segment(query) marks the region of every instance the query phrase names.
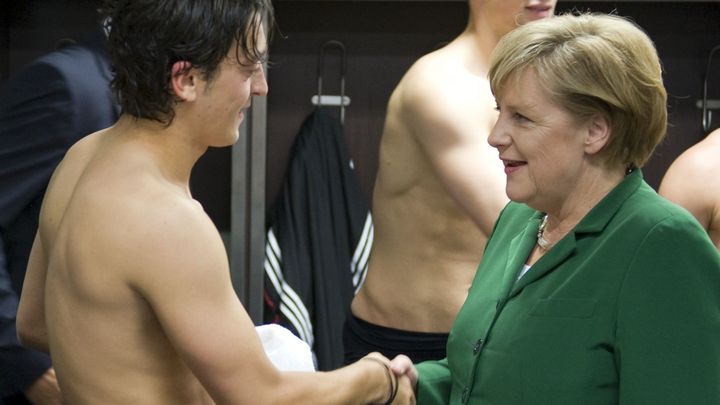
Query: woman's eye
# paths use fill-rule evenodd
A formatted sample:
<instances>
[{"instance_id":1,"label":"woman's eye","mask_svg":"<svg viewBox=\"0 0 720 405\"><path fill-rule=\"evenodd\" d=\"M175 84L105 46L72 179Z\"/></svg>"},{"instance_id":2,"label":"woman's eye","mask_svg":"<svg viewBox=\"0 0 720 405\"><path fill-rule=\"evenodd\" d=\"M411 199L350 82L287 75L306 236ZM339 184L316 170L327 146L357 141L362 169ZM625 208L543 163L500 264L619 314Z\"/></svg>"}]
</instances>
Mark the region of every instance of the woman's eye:
<instances>
[{"instance_id":1,"label":"woman's eye","mask_svg":"<svg viewBox=\"0 0 720 405\"><path fill-rule=\"evenodd\" d=\"M529 120L529 119L521 114L517 113L514 113L513 115L513 119L519 122L528 122Z\"/></svg>"}]
</instances>

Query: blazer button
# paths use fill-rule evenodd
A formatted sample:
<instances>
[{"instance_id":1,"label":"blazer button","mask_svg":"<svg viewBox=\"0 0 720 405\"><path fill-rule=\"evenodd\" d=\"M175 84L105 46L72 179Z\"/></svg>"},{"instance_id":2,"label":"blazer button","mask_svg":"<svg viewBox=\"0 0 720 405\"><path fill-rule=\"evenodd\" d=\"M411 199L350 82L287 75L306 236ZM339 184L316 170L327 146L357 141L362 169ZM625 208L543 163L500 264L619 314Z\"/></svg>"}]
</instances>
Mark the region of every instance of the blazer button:
<instances>
[{"instance_id":1,"label":"blazer button","mask_svg":"<svg viewBox=\"0 0 720 405\"><path fill-rule=\"evenodd\" d=\"M470 389L469 387L465 387L462 393L462 402L467 402L469 395Z\"/></svg>"},{"instance_id":2,"label":"blazer button","mask_svg":"<svg viewBox=\"0 0 720 405\"><path fill-rule=\"evenodd\" d=\"M483 343L484 343L483 339L478 339L473 348L473 355L477 355L482 347Z\"/></svg>"}]
</instances>

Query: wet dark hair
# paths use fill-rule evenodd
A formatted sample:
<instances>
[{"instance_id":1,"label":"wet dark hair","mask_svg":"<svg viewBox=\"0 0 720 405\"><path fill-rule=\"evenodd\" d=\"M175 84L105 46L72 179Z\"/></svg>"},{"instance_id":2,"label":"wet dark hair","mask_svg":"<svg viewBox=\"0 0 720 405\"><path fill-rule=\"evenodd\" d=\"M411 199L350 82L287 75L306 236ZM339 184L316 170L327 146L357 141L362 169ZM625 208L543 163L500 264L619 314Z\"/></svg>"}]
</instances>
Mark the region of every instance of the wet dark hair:
<instances>
[{"instance_id":1,"label":"wet dark hair","mask_svg":"<svg viewBox=\"0 0 720 405\"><path fill-rule=\"evenodd\" d=\"M174 118L174 106L178 102L171 89L171 72L174 62L187 61L194 68L198 69L207 81L212 81L220 63L225 59L231 48L236 46L236 56L238 63L247 65L265 61L267 57L267 47L260 48L256 40L262 29L264 21L269 43L274 27L274 17L271 0L105 0L99 10L109 31L109 53L114 74L111 86L121 105L124 113L140 118L152 119L169 126Z\"/></svg>"}]
</instances>

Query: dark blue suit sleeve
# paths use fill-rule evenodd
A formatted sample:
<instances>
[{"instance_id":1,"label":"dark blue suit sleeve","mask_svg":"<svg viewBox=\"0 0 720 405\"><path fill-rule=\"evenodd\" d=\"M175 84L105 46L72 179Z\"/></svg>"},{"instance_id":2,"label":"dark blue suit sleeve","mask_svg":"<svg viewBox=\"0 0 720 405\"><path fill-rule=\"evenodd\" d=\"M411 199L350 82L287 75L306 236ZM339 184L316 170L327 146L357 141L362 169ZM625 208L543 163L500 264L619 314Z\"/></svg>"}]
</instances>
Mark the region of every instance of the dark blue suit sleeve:
<instances>
[{"instance_id":1,"label":"dark blue suit sleeve","mask_svg":"<svg viewBox=\"0 0 720 405\"><path fill-rule=\"evenodd\" d=\"M74 115L71 97L63 75L53 66L43 63L33 63L7 83L0 96L0 167L0 227L7 228L12 220L39 194L43 193L51 175L68 148L78 139L72 132Z\"/></svg>"}]
</instances>

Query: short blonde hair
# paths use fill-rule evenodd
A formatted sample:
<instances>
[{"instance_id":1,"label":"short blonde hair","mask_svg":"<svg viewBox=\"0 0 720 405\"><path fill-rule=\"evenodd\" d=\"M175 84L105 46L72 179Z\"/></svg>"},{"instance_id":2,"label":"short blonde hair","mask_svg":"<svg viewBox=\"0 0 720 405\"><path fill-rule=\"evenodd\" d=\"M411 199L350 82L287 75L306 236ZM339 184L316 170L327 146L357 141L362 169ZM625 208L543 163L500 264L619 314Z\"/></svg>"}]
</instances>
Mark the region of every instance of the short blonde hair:
<instances>
[{"instance_id":1,"label":"short blonde hair","mask_svg":"<svg viewBox=\"0 0 720 405\"><path fill-rule=\"evenodd\" d=\"M666 93L662 79L662 68L655 48L649 37L635 24L620 16L600 14L567 14L529 23L514 30L503 37L493 52L489 74L492 91L496 96L511 77L518 78L523 70L530 68L534 70L540 84L554 101L582 121L600 113L610 121L611 133L608 143L600 152L608 165L623 164L630 168L643 167L665 135L667 126Z\"/></svg>"}]
</instances>

